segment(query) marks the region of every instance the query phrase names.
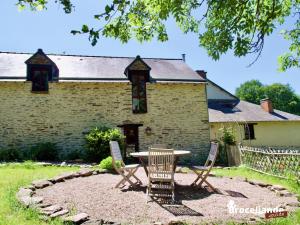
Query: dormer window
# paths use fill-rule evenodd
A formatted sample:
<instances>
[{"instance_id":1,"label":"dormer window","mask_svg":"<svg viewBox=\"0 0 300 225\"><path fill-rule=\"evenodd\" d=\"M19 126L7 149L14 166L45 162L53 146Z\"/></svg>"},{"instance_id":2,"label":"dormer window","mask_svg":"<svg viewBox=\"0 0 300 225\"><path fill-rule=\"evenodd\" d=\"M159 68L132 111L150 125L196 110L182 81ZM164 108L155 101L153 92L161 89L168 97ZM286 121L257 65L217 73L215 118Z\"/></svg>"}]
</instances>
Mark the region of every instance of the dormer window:
<instances>
[{"instance_id":1,"label":"dormer window","mask_svg":"<svg viewBox=\"0 0 300 225\"><path fill-rule=\"evenodd\" d=\"M147 104L146 87L147 75L143 72L145 71L136 71L136 72L132 74L132 107L133 113L146 113L147 111Z\"/></svg>"},{"instance_id":2,"label":"dormer window","mask_svg":"<svg viewBox=\"0 0 300 225\"><path fill-rule=\"evenodd\" d=\"M132 84L132 112L136 114L142 113L146 113L147 111L147 102L146 87L146 83L149 82L150 78L150 71L151 69L138 55L135 60L125 69L125 73Z\"/></svg>"},{"instance_id":3,"label":"dormer window","mask_svg":"<svg viewBox=\"0 0 300 225\"><path fill-rule=\"evenodd\" d=\"M32 92L48 92L48 82L50 77L51 71L49 68L45 67L33 67L30 72L32 84Z\"/></svg>"},{"instance_id":4,"label":"dormer window","mask_svg":"<svg viewBox=\"0 0 300 225\"><path fill-rule=\"evenodd\" d=\"M37 52L25 62L27 65L27 81L32 81L32 90L30 90L34 93L48 93L49 87L48 82L57 81L58 81L58 76L59 72L57 67L55 63L40 49Z\"/></svg>"}]
</instances>

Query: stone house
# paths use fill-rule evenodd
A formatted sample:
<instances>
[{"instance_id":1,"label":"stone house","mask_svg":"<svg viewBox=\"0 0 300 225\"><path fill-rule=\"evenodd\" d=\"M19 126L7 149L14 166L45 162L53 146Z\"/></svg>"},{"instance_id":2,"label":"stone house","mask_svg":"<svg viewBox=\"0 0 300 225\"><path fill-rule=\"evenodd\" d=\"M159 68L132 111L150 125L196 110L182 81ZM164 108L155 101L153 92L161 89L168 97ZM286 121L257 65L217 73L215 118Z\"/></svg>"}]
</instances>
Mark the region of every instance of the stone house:
<instances>
[{"instance_id":1,"label":"stone house","mask_svg":"<svg viewBox=\"0 0 300 225\"><path fill-rule=\"evenodd\" d=\"M273 109L271 100L267 99L262 99L260 105L241 100L212 81L206 78L206 73L203 71L197 71L202 78L207 80L207 94L209 114L210 132L210 136L211 140L219 139L221 135L220 128L225 127L233 129L236 138L236 142L244 145L260 147L258 146L281 147L300 147L300 116L274 109Z\"/></svg>"},{"instance_id":2,"label":"stone house","mask_svg":"<svg viewBox=\"0 0 300 225\"><path fill-rule=\"evenodd\" d=\"M166 143L170 148L191 150L193 155L190 159L194 161L200 161L206 158L209 147L209 132L208 113L206 95L206 81L179 59L166 59L133 57L113 57L45 54L40 48L35 54L0 52L0 148L16 147L23 148L39 143L51 142L56 143L62 152L66 152L84 148L84 135L90 128L101 125L106 125L120 128L126 136L127 152L147 150L148 146L157 143Z\"/></svg>"}]
</instances>

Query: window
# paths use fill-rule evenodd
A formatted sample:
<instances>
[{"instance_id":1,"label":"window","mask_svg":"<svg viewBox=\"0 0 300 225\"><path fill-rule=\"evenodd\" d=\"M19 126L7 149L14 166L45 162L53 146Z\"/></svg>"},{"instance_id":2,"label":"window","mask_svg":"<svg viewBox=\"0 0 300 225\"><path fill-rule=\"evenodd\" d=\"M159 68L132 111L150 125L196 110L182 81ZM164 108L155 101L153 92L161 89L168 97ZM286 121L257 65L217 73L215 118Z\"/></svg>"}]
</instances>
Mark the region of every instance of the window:
<instances>
[{"instance_id":1,"label":"window","mask_svg":"<svg viewBox=\"0 0 300 225\"><path fill-rule=\"evenodd\" d=\"M146 75L144 74L134 74L136 75L132 75L132 107L133 113L145 113L147 112L147 108L146 89L146 80L147 82Z\"/></svg>"},{"instance_id":2,"label":"window","mask_svg":"<svg viewBox=\"0 0 300 225\"><path fill-rule=\"evenodd\" d=\"M48 92L48 81L50 72L48 69L42 68L32 68L31 72L32 88L32 92Z\"/></svg>"},{"instance_id":3,"label":"window","mask_svg":"<svg viewBox=\"0 0 300 225\"><path fill-rule=\"evenodd\" d=\"M254 126L254 124L246 124L245 123L244 128L245 139L255 139Z\"/></svg>"},{"instance_id":4,"label":"window","mask_svg":"<svg viewBox=\"0 0 300 225\"><path fill-rule=\"evenodd\" d=\"M35 54L25 61L25 63L27 66L27 81L31 81L32 83L32 87L31 91L34 93L48 93L49 88L48 86L48 82L58 81L59 79L59 70L55 63L44 53L42 49L38 49L38 50Z\"/></svg>"}]
</instances>

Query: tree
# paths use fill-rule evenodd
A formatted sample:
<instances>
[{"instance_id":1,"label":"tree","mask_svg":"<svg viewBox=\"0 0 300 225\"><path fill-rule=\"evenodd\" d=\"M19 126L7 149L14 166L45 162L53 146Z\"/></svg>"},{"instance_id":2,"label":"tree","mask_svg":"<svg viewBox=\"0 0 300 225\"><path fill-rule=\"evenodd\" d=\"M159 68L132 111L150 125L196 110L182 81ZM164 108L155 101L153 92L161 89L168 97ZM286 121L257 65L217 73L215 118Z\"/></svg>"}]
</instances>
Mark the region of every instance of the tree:
<instances>
[{"instance_id":1,"label":"tree","mask_svg":"<svg viewBox=\"0 0 300 225\"><path fill-rule=\"evenodd\" d=\"M116 38L123 42L127 42L134 37L140 41L149 41L155 37L160 41L168 41L168 36L165 23L168 18L174 18L179 27L184 33L193 32L198 34L199 38L199 44L207 49L208 54L215 60L219 59L221 55L232 49L236 57L244 56L251 53L256 53L258 59L264 46L265 37L273 33L274 29L285 22L286 18L292 18L294 25L288 30L281 31L285 38L289 41L290 45L289 52L279 57L279 68L283 71L291 67L300 67L300 0L199 0L134 0L130 1L126 0L111 0L94 18L99 21L99 27L90 27L84 24L80 30L72 30L72 34L88 34L92 45L96 45L101 36ZM45 9L48 3L48 0L18 0L18 5L20 9L24 9L28 4L32 10ZM65 13L71 13L75 7L72 0L54 0L63 6Z\"/></svg>"},{"instance_id":2,"label":"tree","mask_svg":"<svg viewBox=\"0 0 300 225\"><path fill-rule=\"evenodd\" d=\"M295 93L291 87L288 84L286 85L278 83L275 83L271 85L267 85L263 88L266 96L272 100L272 105L273 103L274 108L288 112L300 115L300 99Z\"/></svg>"},{"instance_id":3,"label":"tree","mask_svg":"<svg viewBox=\"0 0 300 225\"><path fill-rule=\"evenodd\" d=\"M260 81L256 80L250 80L252 81L248 81L240 85L241 86L236 89L236 96L237 96L242 100L248 101L256 104L260 104L260 100L264 98L265 98L265 94L263 90L263 85Z\"/></svg>"},{"instance_id":4,"label":"tree","mask_svg":"<svg viewBox=\"0 0 300 225\"><path fill-rule=\"evenodd\" d=\"M236 95L242 100L248 101L256 104L260 104L260 100L267 97L271 100L274 108L280 110L291 113L295 114L300 115L300 98L295 93L293 89L287 83L287 85L276 83L269 85L264 85L257 80L252 80L244 83L238 88L236 90Z\"/></svg>"}]
</instances>

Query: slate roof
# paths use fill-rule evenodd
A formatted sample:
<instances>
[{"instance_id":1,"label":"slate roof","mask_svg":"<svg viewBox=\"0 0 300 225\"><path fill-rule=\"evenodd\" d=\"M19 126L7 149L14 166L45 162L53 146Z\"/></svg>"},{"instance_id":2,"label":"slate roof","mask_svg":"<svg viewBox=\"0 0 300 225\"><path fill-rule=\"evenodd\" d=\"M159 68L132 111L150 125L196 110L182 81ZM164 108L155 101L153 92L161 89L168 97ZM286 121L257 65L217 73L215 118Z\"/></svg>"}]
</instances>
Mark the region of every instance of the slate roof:
<instances>
[{"instance_id":1,"label":"slate roof","mask_svg":"<svg viewBox=\"0 0 300 225\"><path fill-rule=\"evenodd\" d=\"M258 105L244 101L240 100L236 101L225 101L219 100L221 101L213 100L215 101L208 100L209 114L209 122L238 122L242 123L247 121L248 122L276 121L300 121L300 116L288 113L275 109L273 113L269 113L263 110L260 105Z\"/></svg>"},{"instance_id":2,"label":"slate roof","mask_svg":"<svg viewBox=\"0 0 300 225\"><path fill-rule=\"evenodd\" d=\"M47 54L48 57L56 64L59 69L59 80L62 81L115 81L119 82L123 81L127 82L129 80L124 73L124 71L129 64L136 58L134 57L117 57L95 56L63 55ZM202 78L185 63L180 59L142 58L145 63L151 67L150 75L152 80L159 82L193 82L197 83L206 81ZM0 80L17 80L24 81L26 77L26 65L24 62L34 54L21 53L0 52Z\"/></svg>"}]
</instances>

